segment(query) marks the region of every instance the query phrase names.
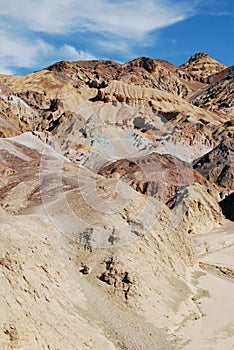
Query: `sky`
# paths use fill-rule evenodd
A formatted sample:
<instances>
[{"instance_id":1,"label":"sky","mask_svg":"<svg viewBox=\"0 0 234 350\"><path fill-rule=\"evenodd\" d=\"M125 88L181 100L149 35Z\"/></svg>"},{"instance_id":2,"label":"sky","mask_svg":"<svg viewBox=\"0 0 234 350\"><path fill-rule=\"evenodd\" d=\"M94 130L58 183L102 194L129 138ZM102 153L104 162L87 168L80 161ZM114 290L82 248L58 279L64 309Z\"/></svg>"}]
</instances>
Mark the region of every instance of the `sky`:
<instances>
[{"instance_id":1,"label":"sky","mask_svg":"<svg viewBox=\"0 0 234 350\"><path fill-rule=\"evenodd\" d=\"M129 61L142 56L163 59L180 66L192 55L199 52L205 52L220 62L229 66L234 64L234 0L109 0L0 0L0 74L22 75L45 68L58 61L65 60L71 61L101 59L108 59L122 63Z\"/></svg>"}]
</instances>

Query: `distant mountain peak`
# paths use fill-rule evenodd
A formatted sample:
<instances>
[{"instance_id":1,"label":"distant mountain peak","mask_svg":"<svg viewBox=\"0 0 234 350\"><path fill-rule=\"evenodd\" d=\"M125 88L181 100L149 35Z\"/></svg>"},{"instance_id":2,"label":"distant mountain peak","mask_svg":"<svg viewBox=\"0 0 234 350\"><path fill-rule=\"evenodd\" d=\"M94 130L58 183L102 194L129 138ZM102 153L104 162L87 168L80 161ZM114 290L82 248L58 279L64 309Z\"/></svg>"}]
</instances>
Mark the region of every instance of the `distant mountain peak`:
<instances>
[{"instance_id":1,"label":"distant mountain peak","mask_svg":"<svg viewBox=\"0 0 234 350\"><path fill-rule=\"evenodd\" d=\"M189 61L190 63L196 61L206 58L206 59L210 59L208 58L212 59L212 57L205 52L199 52L197 53L196 53L190 57Z\"/></svg>"},{"instance_id":2,"label":"distant mountain peak","mask_svg":"<svg viewBox=\"0 0 234 350\"><path fill-rule=\"evenodd\" d=\"M189 60L184 64L179 67L189 72L195 78L203 82L211 75L218 73L223 70L227 67L216 60L206 53L204 52L200 52L191 56Z\"/></svg>"},{"instance_id":3,"label":"distant mountain peak","mask_svg":"<svg viewBox=\"0 0 234 350\"><path fill-rule=\"evenodd\" d=\"M217 62L219 61L217 61L208 54L204 52L201 52L197 53L191 56L188 62L190 63L202 60L205 60L215 62L213 61Z\"/></svg>"}]
</instances>

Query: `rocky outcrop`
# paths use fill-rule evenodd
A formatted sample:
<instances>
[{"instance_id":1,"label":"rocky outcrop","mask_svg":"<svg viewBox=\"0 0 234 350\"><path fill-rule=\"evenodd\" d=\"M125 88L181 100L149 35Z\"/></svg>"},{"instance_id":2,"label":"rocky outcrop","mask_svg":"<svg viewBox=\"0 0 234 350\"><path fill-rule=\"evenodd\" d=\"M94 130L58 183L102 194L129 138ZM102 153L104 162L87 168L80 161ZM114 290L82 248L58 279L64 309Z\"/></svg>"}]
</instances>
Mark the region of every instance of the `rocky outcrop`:
<instances>
[{"instance_id":1,"label":"rocky outcrop","mask_svg":"<svg viewBox=\"0 0 234 350\"><path fill-rule=\"evenodd\" d=\"M207 81L209 83L206 89L203 89L199 92L195 93L195 95L190 97L190 101L195 105L207 109L224 113L229 115L234 116L234 66L232 66L216 74L209 77Z\"/></svg>"},{"instance_id":2,"label":"rocky outcrop","mask_svg":"<svg viewBox=\"0 0 234 350\"><path fill-rule=\"evenodd\" d=\"M149 58L142 57L125 64L119 69L118 73L115 78L115 80L121 81L127 84L152 88L164 91L183 97L187 96L191 90L191 86L188 84L186 80L180 79L180 76L174 71L169 69L158 60L154 60Z\"/></svg>"},{"instance_id":3,"label":"rocky outcrop","mask_svg":"<svg viewBox=\"0 0 234 350\"><path fill-rule=\"evenodd\" d=\"M0 76L0 81L6 81L6 85L10 87L15 93L13 101L21 101L21 103L16 102L10 107L18 110L16 115L17 125L23 123L24 126L23 131L30 131L35 130L39 131L48 130L53 130L61 121L64 116L76 113L79 105L83 99L79 90L72 86L71 82L64 75L64 79L48 71L41 71L21 77ZM30 112L25 113L25 108L27 108ZM21 121L20 113L23 115ZM22 112L19 113L19 112L22 108Z\"/></svg>"},{"instance_id":4,"label":"rocky outcrop","mask_svg":"<svg viewBox=\"0 0 234 350\"><path fill-rule=\"evenodd\" d=\"M27 130L31 130L36 120L38 123L38 113L20 98L19 98L15 92L6 85L0 83L0 137L8 137L17 135Z\"/></svg>"},{"instance_id":5,"label":"rocky outcrop","mask_svg":"<svg viewBox=\"0 0 234 350\"><path fill-rule=\"evenodd\" d=\"M183 162L174 156L168 155L161 155L157 153L150 153L146 155L117 161L102 167L99 171L101 175L112 178L119 178L131 185L135 190L145 195L155 197L166 203L175 196L178 191L185 187L194 183L200 183L212 187L200 174L192 169L189 163Z\"/></svg>"},{"instance_id":6,"label":"rocky outcrop","mask_svg":"<svg viewBox=\"0 0 234 350\"><path fill-rule=\"evenodd\" d=\"M217 190L213 188L202 185L196 182L195 184L179 191L174 198L173 198L168 202L168 206L175 211L175 217L181 217L183 211L183 221L187 228L187 232L190 234L199 234L212 231L215 228L219 227L224 223L224 219L221 208L218 203L219 198Z\"/></svg>"},{"instance_id":7,"label":"rocky outcrop","mask_svg":"<svg viewBox=\"0 0 234 350\"><path fill-rule=\"evenodd\" d=\"M189 72L193 78L202 82L206 82L206 79L210 76L223 70L227 67L225 66L214 59L207 54L203 52L200 52L190 57L189 61L186 63L180 66L180 68L184 70Z\"/></svg>"},{"instance_id":8,"label":"rocky outcrop","mask_svg":"<svg viewBox=\"0 0 234 350\"><path fill-rule=\"evenodd\" d=\"M234 143L232 138L228 138L221 141L220 144L204 156L194 162L194 168L198 171L210 181L227 190L233 190L234 188Z\"/></svg>"},{"instance_id":9,"label":"rocky outcrop","mask_svg":"<svg viewBox=\"0 0 234 350\"><path fill-rule=\"evenodd\" d=\"M22 213L37 206L42 204L41 190L43 186L41 183L41 177L43 173L42 168L43 155L46 154L48 159L52 163L58 159L58 164L62 156L62 155L56 152L56 148L49 138L49 135L43 134L35 136L29 133L25 134L12 139L0 139L0 154L1 164L0 171L1 177L0 186L1 206L10 213ZM47 192L48 198L53 197L56 188L60 188L59 174L52 174L47 177ZM74 164L67 164L66 167L68 173L73 174L69 180L66 176L62 177L62 186L65 191L73 188L77 186L77 182L75 178L73 178Z\"/></svg>"},{"instance_id":10,"label":"rocky outcrop","mask_svg":"<svg viewBox=\"0 0 234 350\"><path fill-rule=\"evenodd\" d=\"M71 62L63 61L56 63L48 68L49 71L53 72L58 78L63 79L67 79L77 87L83 83L90 85L91 87L95 87L95 83L99 82L100 86L103 82L113 80L118 71L121 67L121 64L108 60L94 60L92 61L85 61Z\"/></svg>"}]
</instances>

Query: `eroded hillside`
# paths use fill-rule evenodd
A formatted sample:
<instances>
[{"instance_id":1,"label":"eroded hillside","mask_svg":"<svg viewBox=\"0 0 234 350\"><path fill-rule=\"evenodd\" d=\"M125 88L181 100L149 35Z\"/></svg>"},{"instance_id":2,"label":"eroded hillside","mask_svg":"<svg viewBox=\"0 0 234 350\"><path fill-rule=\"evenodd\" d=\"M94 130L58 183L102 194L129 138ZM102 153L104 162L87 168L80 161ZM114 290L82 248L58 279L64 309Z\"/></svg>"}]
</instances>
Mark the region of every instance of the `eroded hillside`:
<instances>
[{"instance_id":1,"label":"eroded hillside","mask_svg":"<svg viewBox=\"0 0 234 350\"><path fill-rule=\"evenodd\" d=\"M183 333L183 328L208 322L203 300L209 297L211 291L200 285L199 278L210 278L209 271L217 271L222 278L228 276L229 283L233 283L233 265L226 263L214 264L199 255L199 248L204 255L233 246L234 240L228 233L213 246L211 230L220 230L227 225L226 212L231 217L229 209L233 191L233 69L225 67L206 54L195 54L186 64L179 67L162 60L142 57L124 64L108 61L59 62L45 69L22 77L0 75L0 136L1 254L0 259L1 281L1 308L0 349L114 349L141 350L170 349L192 349L197 334ZM203 333L204 344L208 348L209 340ZM229 326L227 340L233 340ZM221 343L217 341L213 348L217 350Z\"/></svg>"}]
</instances>

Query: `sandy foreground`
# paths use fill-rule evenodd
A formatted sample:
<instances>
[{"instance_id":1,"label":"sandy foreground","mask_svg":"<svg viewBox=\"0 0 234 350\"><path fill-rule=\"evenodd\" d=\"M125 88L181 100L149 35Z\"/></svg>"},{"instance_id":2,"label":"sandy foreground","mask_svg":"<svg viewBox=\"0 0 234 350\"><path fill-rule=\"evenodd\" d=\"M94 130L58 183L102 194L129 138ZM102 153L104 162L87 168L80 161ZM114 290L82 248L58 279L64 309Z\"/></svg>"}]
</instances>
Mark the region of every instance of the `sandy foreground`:
<instances>
[{"instance_id":1,"label":"sandy foreground","mask_svg":"<svg viewBox=\"0 0 234 350\"><path fill-rule=\"evenodd\" d=\"M152 328L133 313L126 314L115 302L98 288L92 285L83 277L78 274L71 260L70 253L63 235L59 235L56 229L46 217L32 215L13 217L3 213L0 235L3 238L0 251L5 256L0 263L6 269L6 279L4 273L0 275L0 303L1 307L0 340L0 350L19 349L23 350L56 349L81 350L85 349L106 350L122 349L127 350L155 350L155 345L158 350L175 349L166 338L166 333L160 329Z\"/></svg>"},{"instance_id":2,"label":"sandy foreground","mask_svg":"<svg viewBox=\"0 0 234 350\"><path fill-rule=\"evenodd\" d=\"M208 234L197 236L195 240L199 256L199 262L203 272L197 281L197 286L206 291L203 297L199 299L198 305L201 312L204 316L199 319L192 321L188 321L175 331L179 337L183 338L182 345L182 349L187 350L219 350L221 349L230 350L234 349L234 223L227 222L225 226Z\"/></svg>"},{"instance_id":3,"label":"sandy foreground","mask_svg":"<svg viewBox=\"0 0 234 350\"><path fill-rule=\"evenodd\" d=\"M1 247L4 252L9 252L2 261L6 268L8 280L3 278L0 285L1 305L2 332L3 336L0 340L0 349L7 350L11 348L20 349L49 349L48 344L53 344L53 349L77 349L77 339L79 339L79 349L95 349L112 350L116 349L135 350L167 350L172 349L195 350L234 350L234 223L227 222L225 226L208 234L196 236L195 240L199 256L200 269L191 268L190 279L191 285L195 283L199 292L196 301L197 308L201 317L190 319L183 323L171 328L171 339L176 336L180 340L175 342L169 340L165 332L152 326L152 331L146 322L129 311L128 315L115 301L101 290L88 282L85 277L79 275L70 260L70 251L66 249L64 237L59 235L57 231L46 218L32 215L13 217L3 214L2 235L4 239Z\"/></svg>"}]
</instances>

